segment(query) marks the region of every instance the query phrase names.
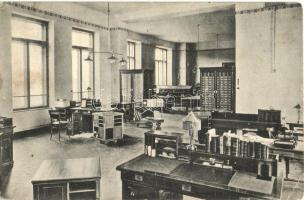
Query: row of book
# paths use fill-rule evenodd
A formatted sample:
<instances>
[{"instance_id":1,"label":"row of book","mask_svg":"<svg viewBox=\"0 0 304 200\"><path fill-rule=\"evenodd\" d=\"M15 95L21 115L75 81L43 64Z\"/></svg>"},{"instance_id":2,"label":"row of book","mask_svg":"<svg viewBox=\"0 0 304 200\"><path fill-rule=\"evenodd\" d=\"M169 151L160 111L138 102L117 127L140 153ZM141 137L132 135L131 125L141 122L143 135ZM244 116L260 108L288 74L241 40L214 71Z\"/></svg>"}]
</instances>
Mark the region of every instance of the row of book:
<instances>
[{"instance_id":1,"label":"row of book","mask_svg":"<svg viewBox=\"0 0 304 200\"><path fill-rule=\"evenodd\" d=\"M249 158L264 159L268 159L269 157L269 148L261 142L257 136L248 135L246 136L233 134L235 133L226 132L221 136L216 134L212 132L208 132L207 135L206 139L206 143L207 151L213 154L219 154L231 156Z\"/></svg>"}]
</instances>

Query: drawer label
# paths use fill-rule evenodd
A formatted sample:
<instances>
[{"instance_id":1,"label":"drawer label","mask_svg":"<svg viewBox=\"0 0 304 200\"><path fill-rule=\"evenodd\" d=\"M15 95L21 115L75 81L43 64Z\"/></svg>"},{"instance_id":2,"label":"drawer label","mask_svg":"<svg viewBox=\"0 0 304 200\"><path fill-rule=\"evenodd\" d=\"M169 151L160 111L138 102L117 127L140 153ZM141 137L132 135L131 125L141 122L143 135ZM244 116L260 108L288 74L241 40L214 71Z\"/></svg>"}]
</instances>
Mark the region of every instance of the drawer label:
<instances>
[{"instance_id":1,"label":"drawer label","mask_svg":"<svg viewBox=\"0 0 304 200\"><path fill-rule=\"evenodd\" d=\"M182 184L182 191L191 192L191 185L186 184Z\"/></svg>"},{"instance_id":2,"label":"drawer label","mask_svg":"<svg viewBox=\"0 0 304 200\"><path fill-rule=\"evenodd\" d=\"M136 181L138 181L142 182L143 180L143 176L141 175L135 174L135 177L134 177Z\"/></svg>"}]
</instances>

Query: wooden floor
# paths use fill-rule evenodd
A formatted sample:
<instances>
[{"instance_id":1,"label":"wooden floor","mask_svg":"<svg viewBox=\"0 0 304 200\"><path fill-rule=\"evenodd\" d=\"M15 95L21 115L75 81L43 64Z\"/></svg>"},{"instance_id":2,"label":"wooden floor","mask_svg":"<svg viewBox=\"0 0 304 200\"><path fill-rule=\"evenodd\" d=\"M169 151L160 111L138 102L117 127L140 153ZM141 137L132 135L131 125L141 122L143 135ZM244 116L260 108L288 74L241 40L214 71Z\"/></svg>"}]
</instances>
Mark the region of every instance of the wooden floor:
<instances>
[{"instance_id":1,"label":"wooden floor","mask_svg":"<svg viewBox=\"0 0 304 200\"><path fill-rule=\"evenodd\" d=\"M101 184L101 195L102 199L117 200L121 199L121 185L120 172L115 169L117 165L127 161L134 157L143 153L143 133L149 129L141 128L137 128L135 124L126 124L124 128L125 141L123 146L108 146L101 144L95 138L74 138L69 140L64 136L65 141L58 142L55 134L54 140L49 140L49 132L45 130L34 136L25 137L14 140L14 166L6 182L2 185L0 199L31 200L33 194L31 181L43 160L47 159L70 158L91 157L100 156L101 162L101 171L102 175ZM304 184L295 182L287 181L285 185L283 193L283 199L299 199L303 196ZM184 132L181 128L183 115L178 115L164 114L165 121L162 125L164 131L173 131ZM303 167L301 164L292 162L290 178L296 179L303 174Z\"/></svg>"}]
</instances>

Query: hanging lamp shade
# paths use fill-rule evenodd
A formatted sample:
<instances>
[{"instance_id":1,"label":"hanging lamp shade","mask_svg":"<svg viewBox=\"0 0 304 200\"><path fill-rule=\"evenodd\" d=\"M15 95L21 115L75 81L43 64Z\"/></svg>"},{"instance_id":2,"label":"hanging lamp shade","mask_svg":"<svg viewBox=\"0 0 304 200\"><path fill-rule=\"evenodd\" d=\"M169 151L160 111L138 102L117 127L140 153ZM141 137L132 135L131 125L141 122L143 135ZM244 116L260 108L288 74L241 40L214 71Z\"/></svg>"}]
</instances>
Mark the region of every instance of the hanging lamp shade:
<instances>
[{"instance_id":1,"label":"hanging lamp shade","mask_svg":"<svg viewBox=\"0 0 304 200\"><path fill-rule=\"evenodd\" d=\"M111 54L110 58L109 56L108 59L110 62L112 64L116 62L116 56L115 58L114 54Z\"/></svg>"},{"instance_id":2,"label":"hanging lamp shade","mask_svg":"<svg viewBox=\"0 0 304 200\"><path fill-rule=\"evenodd\" d=\"M122 57L120 61L118 62L122 65L120 66L125 66L127 63L127 61Z\"/></svg>"},{"instance_id":3,"label":"hanging lamp shade","mask_svg":"<svg viewBox=\"0 0 304 200\"><path fill-rule=\"evenodd\" d=\"M90 53L86 59L85 57L85 61L93 61L92 56L91 58L91 54Z\"/></svg>"}]
</instances>

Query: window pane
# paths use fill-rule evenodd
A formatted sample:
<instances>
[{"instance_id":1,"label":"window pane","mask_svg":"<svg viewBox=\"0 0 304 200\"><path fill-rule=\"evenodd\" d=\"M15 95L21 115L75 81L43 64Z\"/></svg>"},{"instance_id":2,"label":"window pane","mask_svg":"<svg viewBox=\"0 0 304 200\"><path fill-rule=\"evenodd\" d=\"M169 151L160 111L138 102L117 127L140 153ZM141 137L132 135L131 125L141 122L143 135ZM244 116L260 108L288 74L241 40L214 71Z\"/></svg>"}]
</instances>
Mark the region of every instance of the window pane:
<instances>
[{"instance_id":1,"label":"window pane","mask_svg":"<svg viewBox=\"0 0 304 200\"><path fill-rule=\"evenodd\" d=\"M122 103L130 103L131 101L131 74L126 73L122 73L121 75L122 93Z\"/></svg>"},{"instance_id":2,"label":"window pane","mask_svg":"<svg viewBox=\"0 0 304 200\"><path fill-rule=\"evenodd\" d=\"M161 60L162 57L161 52L162 54L161 50L162 49L156 48L155 51L155 60Z\"/></svg>"},{"instance_id":3,"label":"window pane","mask_svg":"<svg viewBox=\"0 0 304 200\"><path fill-rule=\"evenodd\" d=\"M164 85L164 84L163 80L164 82L163 77L163 67L162 62L159 62L159 78L160 82L159 80L160 84L160 85Z\"/></svg>"},{"instance_id":4,"label":"window pane","mask_svg":"<svg viewBox=\"0 0 304 200\"><path fill-rule=\"evenodd\" d=\"M82 50L82 98L93 98L93 64L94 63L90 62L84 60L88 57L89 51L85 50ZM88 88L91 88L89 91Z\"/></svg>"},{"instance_id":5,"label":"window pane","mask_svg":"<svg viewBox=\"0 0 304 200\"><path fill-rule=\"evenodd\" d=\"M129 43L130 45L130 50L129 55L130 57L134 57L136 55L134 53L135 49L135 45L133 43Z\"/></svg>"},{"instance_id":6,"label":"window pane","mask_svg":"<svg viewBox=\"0 0 304 200\"><path fill-rule=\"evenodd\" d=\"M30 44L29 47L29 53L30 59L29 59L30 81L30 101L31 107L44 106L48 105L47 104L47 73L45 53L45 48L42 46L35 44Z\"/></svg>"},{"instance_id":7,"label":"window pane","mask_svg":"<svg viewBox=\"0 0 304 200\"><path fill-rule=\"evenodd\" d=\"M12 76L13 86L12 90L13 94L13 108L15 109L22 108L26 108L28 107L27 102L27 95L28 97L27 90L27 48L25 43L21 42L13 41L12 44Z\"/></svg>"},{"instance_id":8,"label":"window pane","mask_svg":"<svg viewBox=\"0 0 304 200\"><path fill-rule=\"evenodd\" d=\"M163 65L163 69L162 73L163 79L163 85L167 85L167 74L166 67L167 69L166 64L167 63L162 63Z\"/></svg>"},{"instance_id":9,"label":"window pane","mask_svg":"<svg viewBox=\"0 0 304 200\"><path fill-rule=\"evenodd\" d=\"M12 24L12 36L15 37L29 39L45 41L46 39L46 27L44 24L37 21L29 20L26 19L21 17L13 17L11 22Z\"/></svg>"},{"instance_id":10,"label":"window pane","mask_svg":"<svg viewBox=\"0 0 304 200\"><path fill-rule=\"evenodd\" d=\"M74 101L80 102L81 98L80 97L80 62L80 50L78 49L73 49L72 52L72 85L73 97L72 97Z\"/></svg>"},{"instance_id":11,"label":"window pane","mask_svg":"<svg viewBox=\"0 0 304 200\"><path fill-rule=\"evenodd\" d=\"M134 58L130 58L129 63L129 69L135 69L135 67L134 64L135 66L135 62Z\"/></svg>"},{"instance_id":12,"label":"window pane","mask_svg":"<svg viewBox=\"0 0 304 200\"><path fill-rule=\"evenodd\" d=\"M155 80L154 79L155 85L158 85L158 78L157 73L158 75L158 69L157 62L155 62L155 71L154 69L155 76L154 74Z\"/></svg>"},{"instance_id":13,"label":"window pane","mask_svg":"<svg viewBox=\"0 0 304 200\"><path fill-rule=\"evenodd\" d=\"M163 52L163 55L162 60L165 61L167 60L167 51L165 50L161 51Z\"/></svg>"},{"instance_id":14,"label":"window pane","mask_svg":"<svg viewBox=\"0 0 304 200\"><path fill-rule=\"evenodd\" d=\"M75 46L79 46L84 47L93 48L93 34L88 32L83 31L73 30L72 33L72 45Z\"/></svg>"}]
</instances>

